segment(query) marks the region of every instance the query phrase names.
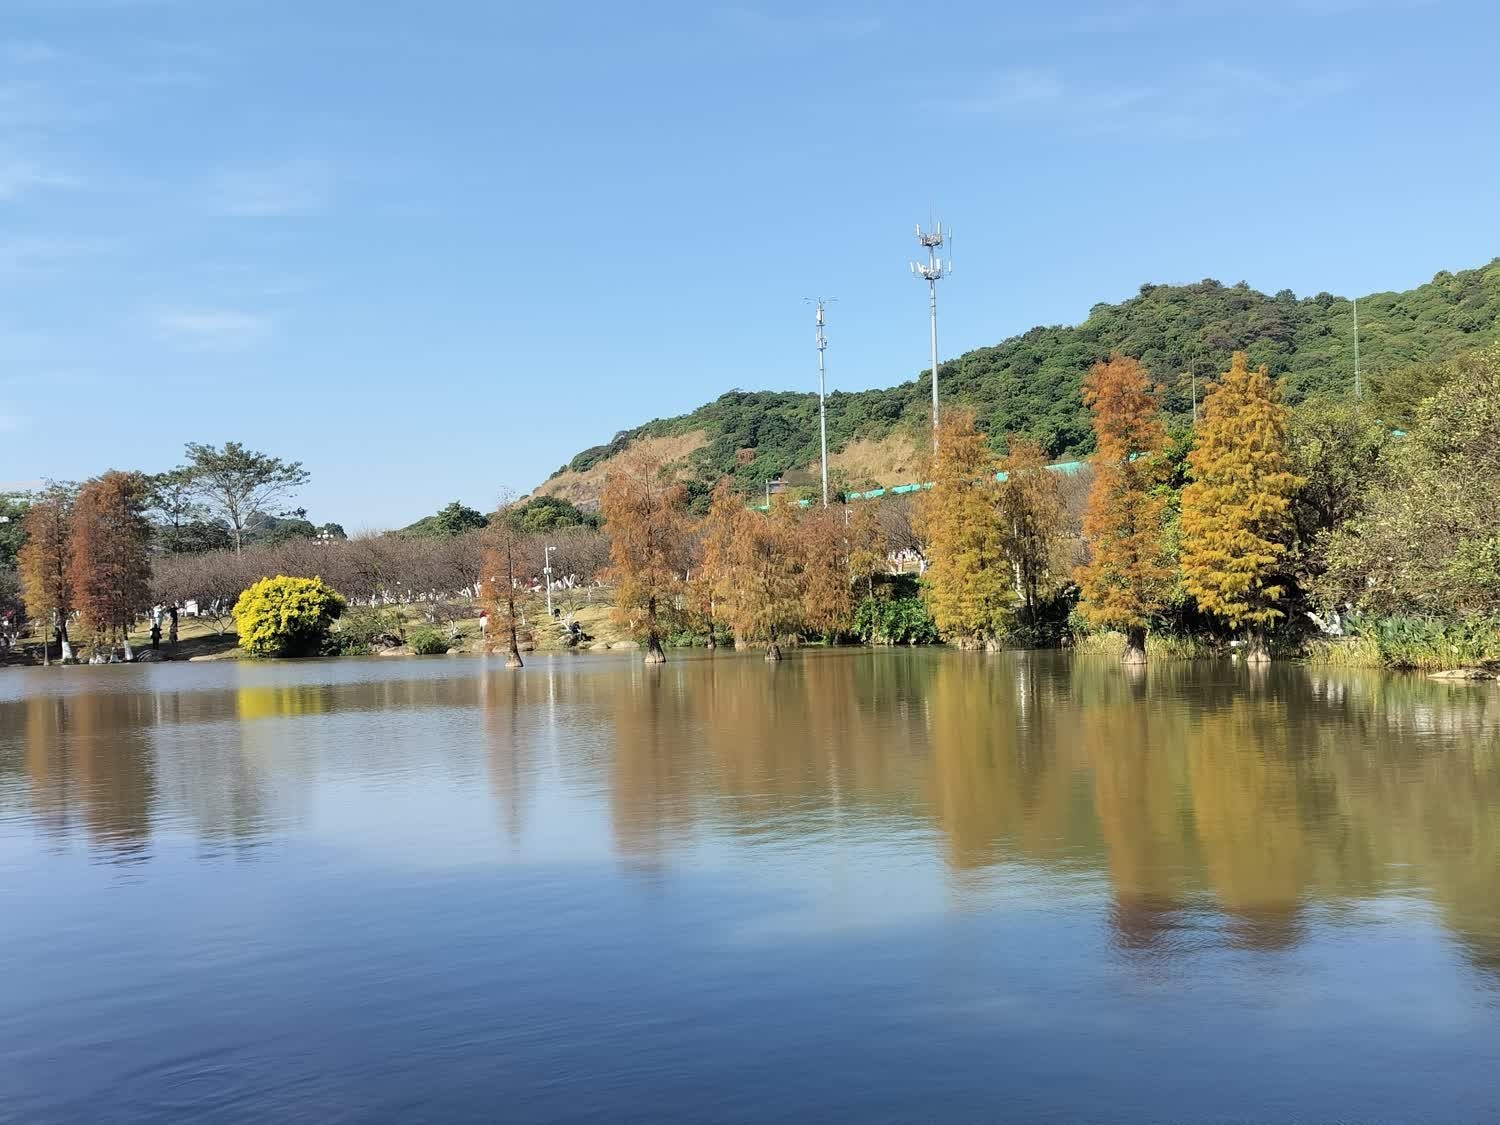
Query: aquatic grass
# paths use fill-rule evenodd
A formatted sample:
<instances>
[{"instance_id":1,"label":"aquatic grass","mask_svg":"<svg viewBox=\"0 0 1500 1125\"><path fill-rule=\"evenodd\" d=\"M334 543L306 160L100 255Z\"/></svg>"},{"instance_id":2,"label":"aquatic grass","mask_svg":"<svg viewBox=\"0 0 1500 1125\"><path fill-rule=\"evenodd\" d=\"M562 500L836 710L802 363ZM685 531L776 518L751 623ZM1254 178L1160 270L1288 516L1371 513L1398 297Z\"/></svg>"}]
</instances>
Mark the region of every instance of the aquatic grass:
<instances>
[{"instance_id":1,"label":"aquatic grass","mask_svg":"<svg viewBox=\"0 0 1500 1125\"><path fill-rule=\"evenodd\" d=\"M1146 646L1148 658L1168 660L1188 660L1221 658L1229 652L1223 644L1213 639L1195 636L1153 631L1148 633ZM1075 652L1086 655L1098 655L1118 658L1123 654L1125 643L1124 634L1112 631L1075 633L1073 648Z\"/></svg>"},{"instance_id":2,"label":"aquatic grass","mask_svg":"<svg viewBox=\"0 0 1500 1125\"><path fill-rule=\"evenodd\" d=\"M1482 617L1457 620L1423 617L1351 618L1345 622L1349 635L1343 638L1311 640L1306 646L1302 658L1313 665L1433 671L1444 671L1473 667L1494 667L1500 664L1500 618Z\"/></svg>"}]
</instances>

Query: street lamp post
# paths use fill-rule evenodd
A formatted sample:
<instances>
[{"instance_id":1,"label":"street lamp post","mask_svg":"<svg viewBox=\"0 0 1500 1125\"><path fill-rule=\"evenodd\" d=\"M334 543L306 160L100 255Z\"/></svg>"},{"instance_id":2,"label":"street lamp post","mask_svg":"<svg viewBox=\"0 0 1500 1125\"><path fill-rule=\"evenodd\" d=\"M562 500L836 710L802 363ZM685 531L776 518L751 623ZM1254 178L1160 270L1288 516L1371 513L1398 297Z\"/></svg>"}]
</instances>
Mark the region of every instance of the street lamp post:
<instances>
[{"instance_id":1,"label":"street lamp post","mask_svg":"<svg viewBox=\"0 0 1500 1125\"><path fill-rule=\"evenodd\" d=\"M549 620L551 620L553 615L552 590L552 568L550 564L550 554L558 548L554 546L546 546L544 553L544 564L543 573L546 585L546 607Z\"/></svg>"}]
</instances>

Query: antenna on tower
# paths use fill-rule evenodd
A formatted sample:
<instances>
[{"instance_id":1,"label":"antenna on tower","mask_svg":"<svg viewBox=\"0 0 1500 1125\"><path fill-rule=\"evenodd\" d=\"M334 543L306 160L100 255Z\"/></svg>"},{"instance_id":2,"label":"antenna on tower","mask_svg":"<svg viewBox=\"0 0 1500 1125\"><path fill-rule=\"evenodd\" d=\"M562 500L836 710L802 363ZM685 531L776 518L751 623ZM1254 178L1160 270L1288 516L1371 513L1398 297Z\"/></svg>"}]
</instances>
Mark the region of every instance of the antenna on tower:
<instances>
[{"instance_id":1,"label":"antenna on tower","mask_svg":"<svg viewBox=\"0 0 1500 1125\"><path fill-rule=\"evenodd\" d=\"M815 305L815 346L818 353L820 449L820 464L822 483L822 504L827 507L829 498L828 479L828 456L826 434L825 376L824 355L827 345L825 330L825 308L837 298L810 297L803 300Z\"/></svg>"},{"instance_id":2,"label":"antenna on tower","mask_svg":"<svg viewBox=\"0 0 1500 1125\"><path fill-rule=\"evenodd\" d=\"M936 451L939 416L936 283L952 272L951 248L952 232L943 228L941 222L937 222L931 231L924 231L920 224L916 225L915 232L918 242L927 252L927 262L911 261L910 266L912 274L928 282L929 289L932 399L933 446ZM940 252L947 242L949 252L946 262Z\"/></svg>"}]
</instances>

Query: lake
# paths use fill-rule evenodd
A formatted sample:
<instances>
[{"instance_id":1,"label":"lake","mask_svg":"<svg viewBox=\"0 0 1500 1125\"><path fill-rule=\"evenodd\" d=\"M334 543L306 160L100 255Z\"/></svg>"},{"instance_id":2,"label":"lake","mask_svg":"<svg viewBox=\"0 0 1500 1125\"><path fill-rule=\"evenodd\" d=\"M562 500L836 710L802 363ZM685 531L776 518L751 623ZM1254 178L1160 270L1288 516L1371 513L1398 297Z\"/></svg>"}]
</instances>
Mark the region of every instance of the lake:
<instances>
[{"instance_id":1,"label":"lake","mask_svg":"<svg viewBox=\"0 0 1500 1125\"><path fill-rule=\"evenodd\" d=\"M1167 1121L1469 1121L1500 1119L1500 687L1291 666L1156 663L1136 677L1107 659L1037 654L839 650L800 652L774 667L755 654L695 654L654 669L618 656L538 658L518 674L482 657L0 671L0 1119L20 1121Z\"/></svg>"}]
</instances>

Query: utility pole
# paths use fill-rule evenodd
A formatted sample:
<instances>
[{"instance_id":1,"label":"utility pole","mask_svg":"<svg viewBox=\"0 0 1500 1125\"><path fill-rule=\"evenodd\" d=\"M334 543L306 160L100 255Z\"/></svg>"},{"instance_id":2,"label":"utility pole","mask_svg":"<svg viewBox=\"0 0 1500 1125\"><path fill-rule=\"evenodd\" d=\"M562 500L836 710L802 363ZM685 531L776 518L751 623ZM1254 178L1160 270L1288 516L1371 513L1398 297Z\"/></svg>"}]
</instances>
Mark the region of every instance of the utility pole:
<instances>
[{"instance_id":1,"label":"utility pole","mask_svg":"<svg viewBox=\"0 0 1500 1125\"><path fill-rule=\"evenodd\" d=\"M818 354L819 397L820 417L820 460L822 484L822 504L826 508L829 500L828 479L828 456L826 426L826 395L824 354L827 344L825 332L825 307L836 298L819 298L806 299L815 304L815 344Z\"/></svg>"},{"instance_id":2,"label":"utility pole","mask_svg":"<svg viewBox=\"0 0 1500 1125\"><path fill-rule=\"evenodd\" d=\"M1196 364L1190 364L1191 395L1192 401L1192 414L1193 424L1196 428L1198 421L1198 406L1196 394Z\"/></svg>"},{"instance_id":3,"label":"utility pole","mask_svg":"<svg viewBox=\"0 0 1500 1125\"><path fill-rule=\"evenodd\" d=\"M554 546L546 546L544 552L544 566L543 571L546 587L546 605L548 620L551 621L553 616L552 587L552 568L550 564L550 554L558 548Z\"/></svg>"},{"instance_id":4,"label":"utility pole","mask_svg":"<svg viewBox=\"0 0 1500 1125\"><path fill-rule=\"evenodd\" d=\"M937 320L936 283L952 271L951 251L946 263L937 252L944 246L945 240L951 242L951 230L944 232L940 221L931 232L925 232L918 223L915 230L918 243L927 250L927 262L913 261L909 265L914 275L927 281L929 288L932 398L933 448L937 449L937 431L939 420Z\"/></svg>"},{"instance_id":5,"label":"utility pole","mask_svg":"<svg viewBox=\"0 0 1500 1125\"><path fill-rule=\"evenodd\" d=\"M1356 401L1360 400L1362 395L1359 350L1359 338L1358 305L1356 296L1353 300L1354 363L1354 394Z\"/></svg>"}]
</instances>

